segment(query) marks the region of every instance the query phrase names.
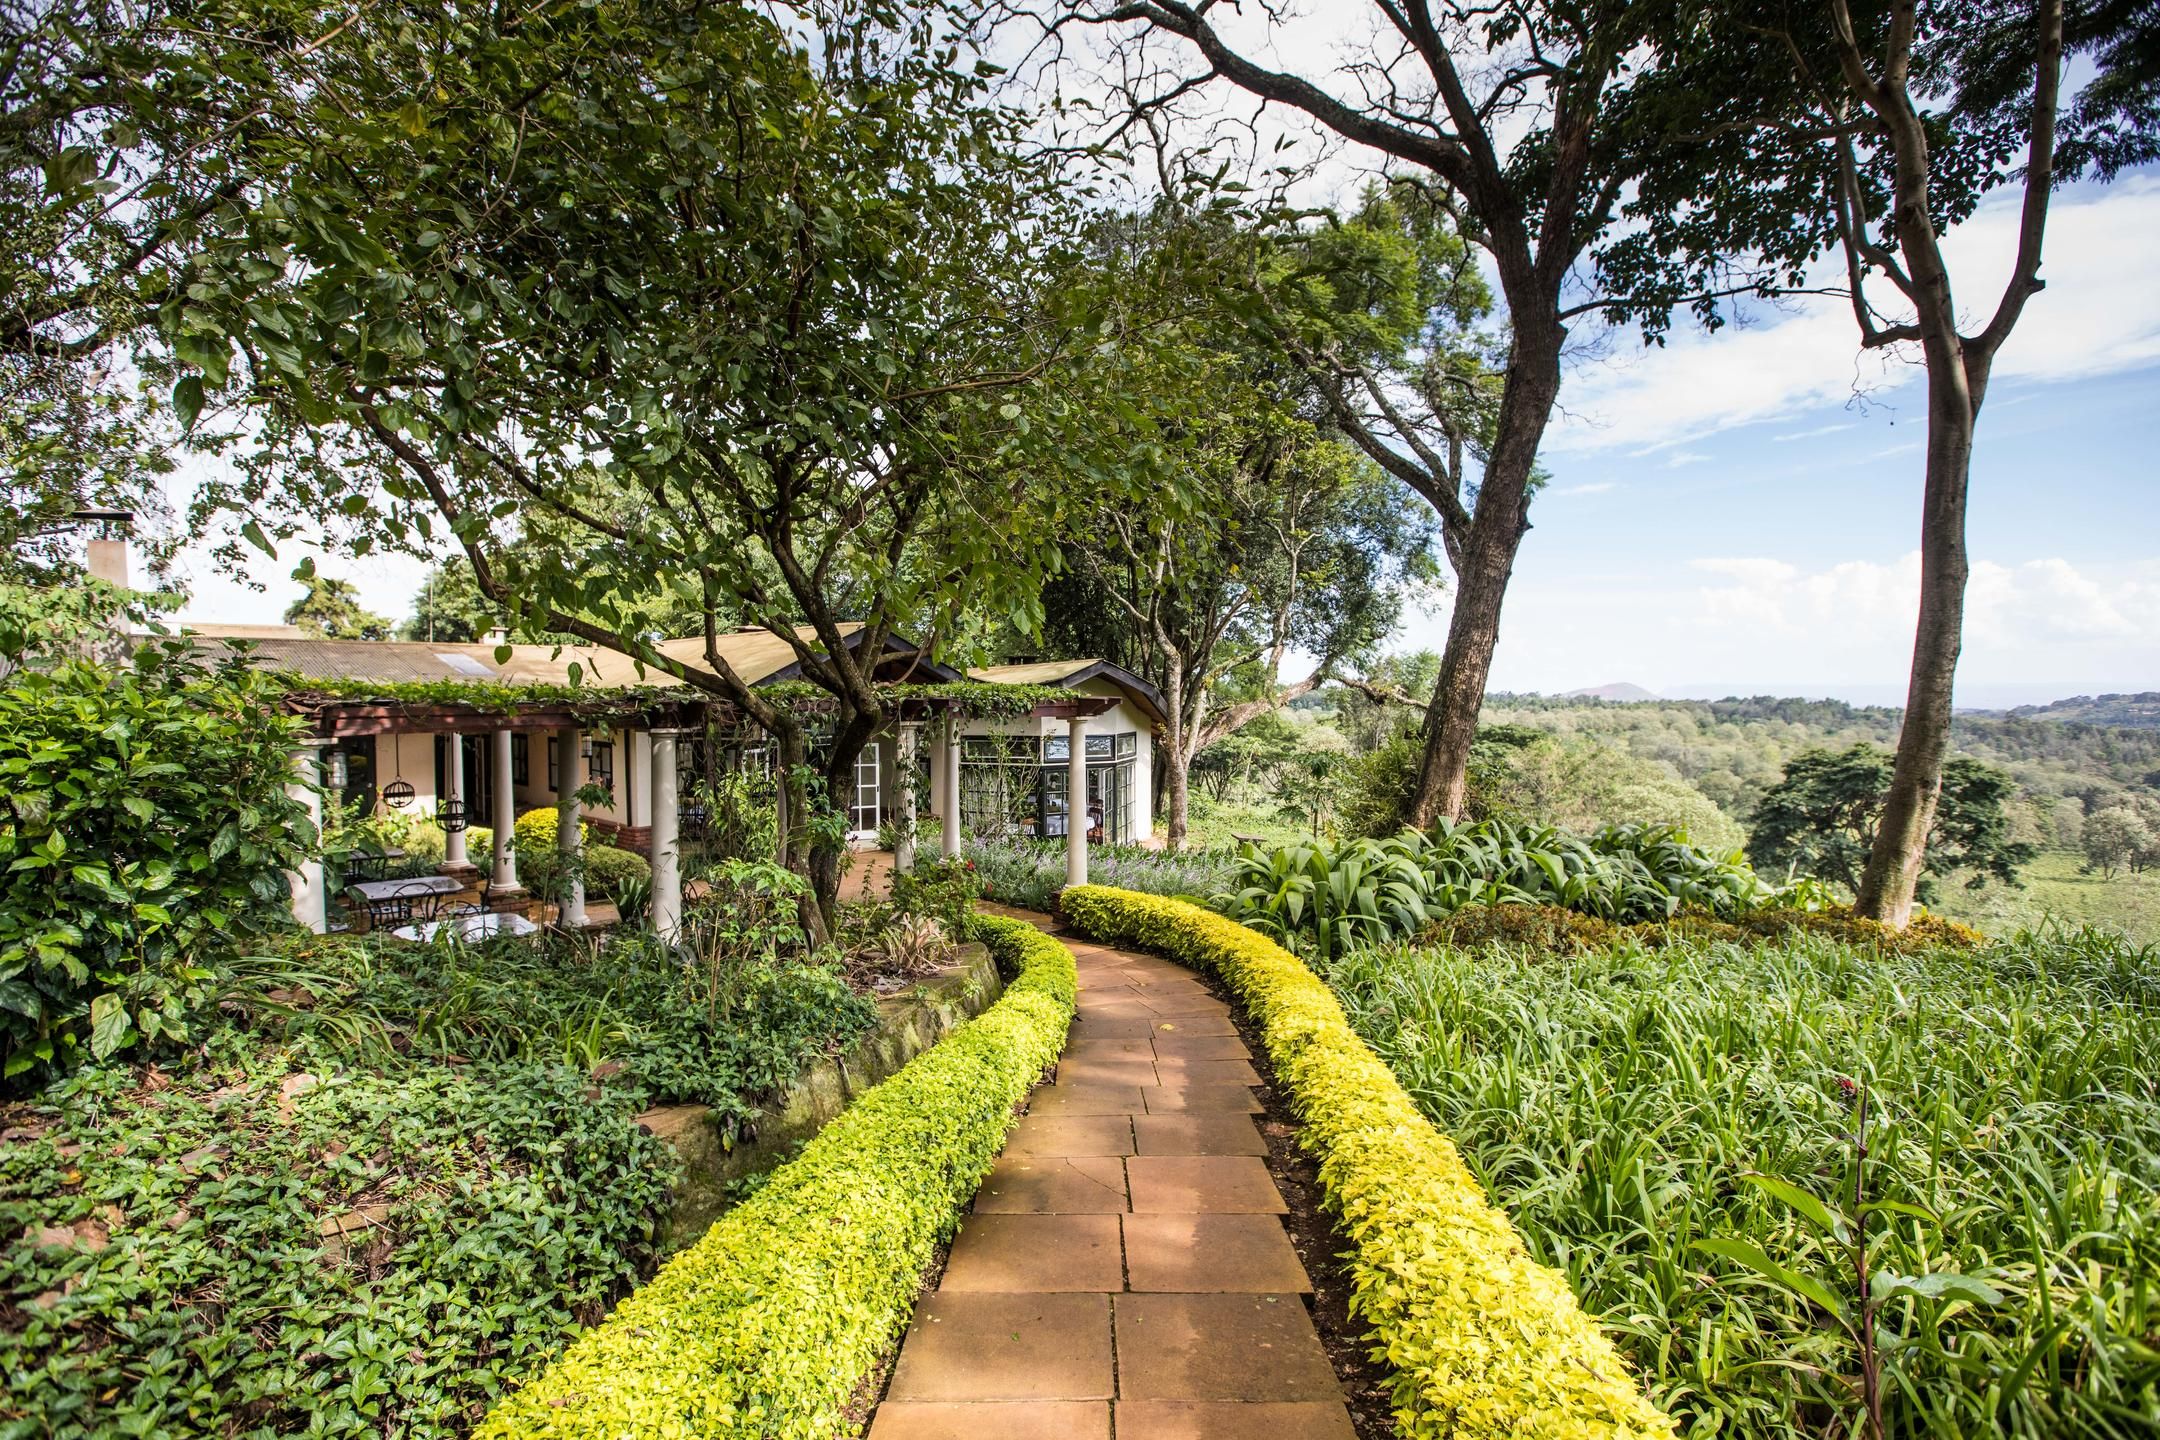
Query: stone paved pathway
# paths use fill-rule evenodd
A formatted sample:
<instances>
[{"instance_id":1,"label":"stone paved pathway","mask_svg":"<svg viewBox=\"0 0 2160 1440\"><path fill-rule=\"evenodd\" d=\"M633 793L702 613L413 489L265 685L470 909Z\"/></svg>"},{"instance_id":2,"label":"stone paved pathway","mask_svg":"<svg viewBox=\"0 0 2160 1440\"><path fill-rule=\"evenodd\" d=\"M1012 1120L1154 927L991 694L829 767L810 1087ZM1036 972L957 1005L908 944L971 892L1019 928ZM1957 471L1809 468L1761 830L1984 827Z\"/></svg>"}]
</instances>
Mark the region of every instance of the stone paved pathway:
<instances>
[{"instance_id":1,"label":"stone paved pathway","mask_svg":"<svg viewBox=\"0 0 2160 1440\"><path fill-rule=\"evenodd\" d=\"M1226 1008L1183 968L1155 958L1069 940L1079 965L1079 1010L1053 1084L1041 1087L965 1218L938 1290L918 1307L869 1440L1296 1440L1355 1440L1348 1412L1303 1300L1311 1287L1279 1217L1287 1210L1266 1168L1251 1086L1258 1078Z\"/></svg>"}]
</instances>

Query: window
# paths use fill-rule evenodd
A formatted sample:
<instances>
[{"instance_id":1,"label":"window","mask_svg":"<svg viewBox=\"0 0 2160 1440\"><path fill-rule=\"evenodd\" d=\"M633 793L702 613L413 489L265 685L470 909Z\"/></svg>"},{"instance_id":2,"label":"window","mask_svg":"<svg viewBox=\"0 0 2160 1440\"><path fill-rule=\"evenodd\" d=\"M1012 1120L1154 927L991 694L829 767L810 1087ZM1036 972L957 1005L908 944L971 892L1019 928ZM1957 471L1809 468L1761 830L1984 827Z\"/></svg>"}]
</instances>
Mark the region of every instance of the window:
<instances>
[{"instance_id":1,"label":"window","mask_svg":"<svg viewBox=\"0 0 2160 1440\"><path fill-rule=\"evenodd\" d=\"M1115 754L1119 759L1137 756L1137 736L1135 732L1124 732L1115 736Z\"/></svg>"},{"instance_id":2,"label":"window","mask_svg":"<svg viewBox=\"0 0 2160 1440\"><path fill-rule=\"evenodd\" d=\"M529 737L521 733L513 733L511 740L511 756L512 782L517 785L530 785L530 752Z\"/></svg>"},{"instance_id":3,"label":"window","mask_svg":"<svg viewBox=\"0 0 2160 1440\"><path fill-rule=\"evenodd\" d=\"M609 793L611 800L614 791L615 771L613 742L592 742L587 768L591 780Z\"/></svg>"},{"instance_id":4,"label":"window","mask_svg":"<svg viewBox=\"0 0 2160 1440\"><path fill-rule=\"evenodd\" d=\"M551 735L547 740L546 749L547 787L550 792L558 791L560 785L559 772L558 740Z\"/></svg>"}]
</instances>

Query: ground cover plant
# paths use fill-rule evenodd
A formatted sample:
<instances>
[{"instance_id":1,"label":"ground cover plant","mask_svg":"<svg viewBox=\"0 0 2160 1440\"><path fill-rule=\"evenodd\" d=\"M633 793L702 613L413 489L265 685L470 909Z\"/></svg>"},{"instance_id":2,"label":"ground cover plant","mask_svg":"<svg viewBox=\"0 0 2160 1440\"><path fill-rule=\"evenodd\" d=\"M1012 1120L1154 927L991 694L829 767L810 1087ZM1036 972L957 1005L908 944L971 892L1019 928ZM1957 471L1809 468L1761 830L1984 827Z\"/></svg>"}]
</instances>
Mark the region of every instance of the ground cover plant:
<instances>
[{"instance_id":1,"label":"ground cover plant","mask_svg":"<svg viewBox=\"0 0 2160 1440\"><path fill-rule=\"evenodd\" d=\"M461 1434L651 1269L656 1218L672 1184L673 1153L633 1121L652 1103L702 1101L731 1135L755 1126L757 1102L822 1048L853 1038L873 1013L830 965L769 931L692 912L691 964L647 935L417 947L335 936L298 939L277 956L235 961L220 974L226 1003L189 1053L159 1052L155 1067L93 1064L0 1115L0 1230L12 1238L0 1268L0 1435Z\"/></svg>"},{"instance_id":2,"label":"ground cover plant","mask_svg":"<svg viewBox=\"0 0 2160 1440\"><path fill-rule=\"evenodd\" d=\"M1687 1434L1750 1437L1869 1435L1871 1402L1884 1436L2130 1436L2160 1427L2160 1249L2160 955L2090 931L1970 948L1883 949L1808 935L1649 947L1633 936L1579 954L1513 944L1358 948L1336 958L1328 975L1352 1022L1510 1214L1539 1256L1564 1269L1588 1308L1603 1316Z\"/></svg>"},{"instance_id":3,"label":"ground cover plant","mask_svg":"<svg viewBox=\"0 0 2160 1440\"><path fill-rule=\"evenodd\" d=\"M1203 897L1223 887L1233 870L1234 858L1227 850L1169 852L1136 845L1090 845L1088 854L1090 882L1146 893ZM1047 912L1066 883L1066 852L1063 844L1025 840L974 838L967 843L963 857L973 862L982 881L984 898L996 903Z\"/></svg>"}]
</instances>

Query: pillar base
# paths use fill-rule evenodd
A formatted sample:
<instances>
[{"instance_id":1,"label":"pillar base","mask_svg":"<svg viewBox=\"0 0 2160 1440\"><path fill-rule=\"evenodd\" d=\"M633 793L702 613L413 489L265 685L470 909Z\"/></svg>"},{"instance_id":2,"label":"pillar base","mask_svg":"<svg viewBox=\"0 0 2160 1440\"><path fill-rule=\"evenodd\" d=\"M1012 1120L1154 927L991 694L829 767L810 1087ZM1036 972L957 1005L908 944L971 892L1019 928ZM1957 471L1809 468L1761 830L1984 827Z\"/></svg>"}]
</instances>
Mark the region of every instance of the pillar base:
<instances>
[{"instance_id":1,"label":"pillar base","mask_svg":"<svg viewBox=\"0 0 2160 1440\"><path fill-rule=\"evenodd\" d=\"M532 896L522 886L491 890L487 898L487 907L490 912L524 914L529 910Z\"/></svg>"},{"instance_id":2,"label":"pillar base","mask_svg":"<svg viewBox=\"0 0 2160 1440\"><path fill-rule=\"evenodd\" d=\"M481 872L479 867L469 861L463 862L445 862L436 867L436 872L459 879L468 884L475 884Z\"/></svg>"}]
</instances>

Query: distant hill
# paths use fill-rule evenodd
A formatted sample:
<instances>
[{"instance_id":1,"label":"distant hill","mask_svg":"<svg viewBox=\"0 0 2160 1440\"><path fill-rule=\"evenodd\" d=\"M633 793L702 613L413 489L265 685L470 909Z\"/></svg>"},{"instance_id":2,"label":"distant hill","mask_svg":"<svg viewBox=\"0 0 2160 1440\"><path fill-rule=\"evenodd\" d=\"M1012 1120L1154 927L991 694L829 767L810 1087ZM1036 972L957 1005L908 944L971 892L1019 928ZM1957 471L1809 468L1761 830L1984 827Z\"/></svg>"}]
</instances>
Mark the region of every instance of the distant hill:
<instances>
[{"instance_id":1,"label":"distant hill","mask_svg":"<svg viewBox=\"0 0 2160 1440\"><path fill-rule=\"evenodd\" d=\"M1559 698L1568 699L1591 699L1613 702L1634 702L1655 701L1663 698L1655 692L1635 684L1626 682L1615 682L1566 692Z\"/></svg>"},{"instance_id":2,"label":"distant hill","mask_svg":"<svg viewBox=\"0 0 2160 1440\"><path fill-rule=\"evenodd\" d=\"M2135 693L2072 697L2042 705L2019 706L2005 713L2014 718L2064 721L2147 729L2160 728L2160 692Z\"/></svg>"}]
</instances>

